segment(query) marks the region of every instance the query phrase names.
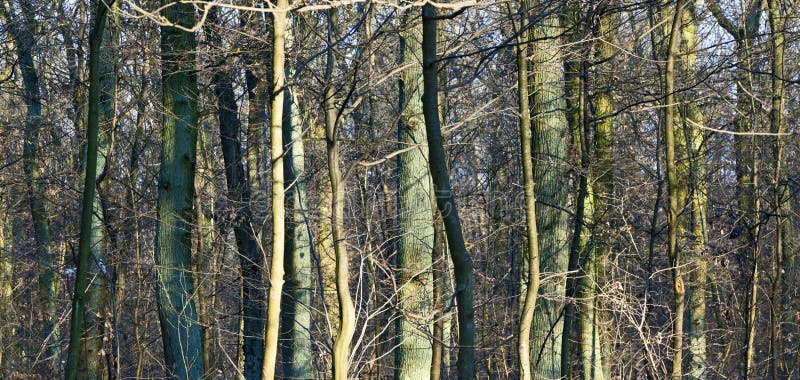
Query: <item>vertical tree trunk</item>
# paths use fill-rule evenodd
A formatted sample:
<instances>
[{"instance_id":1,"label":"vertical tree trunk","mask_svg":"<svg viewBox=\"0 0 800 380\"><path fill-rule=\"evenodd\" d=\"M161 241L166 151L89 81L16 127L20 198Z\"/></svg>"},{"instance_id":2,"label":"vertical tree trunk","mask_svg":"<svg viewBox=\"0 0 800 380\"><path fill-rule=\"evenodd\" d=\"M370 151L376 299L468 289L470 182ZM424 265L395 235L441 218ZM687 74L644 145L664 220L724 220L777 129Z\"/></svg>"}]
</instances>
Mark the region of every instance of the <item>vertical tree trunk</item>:
<instances>
[{"instance_id":1,"label":"vertical tree trunk","mask_svg":"<svg viewBox=\"0 0 800 380\"><path fill-rule=\"evenodd\" d=\"M161 26L162 83L162 99L164 107L158 205L158 223L155 254L157 269L157 303L164 347L165 362L170 377L178 379L200 379L204 373L202 333L193 297L194 291L191 251L191 232L195 214L193 208L198 109L194 34L169 26ZM180 3L164 0L161 5L171 5L164 10L164 16L171 22L187 27L193 26L195 22L194 7L190 4Z\"/></svg>"},{"instance_id":2,"label":"vertical tree trunk","mask_svg":"<svg viewBox=\"0 0 800 380\"><path fill-rule=\"evenodd\" d=\"M736 159L737 197L739 219L733 235L738 235L743 242L745 255L749 254L751 269L749 281L750 288L747 295L745 315L745 341L743 345L742 376L746 379L750 377L755 351L755 326L759 273L758 263L760 228L760 208L758 192L758 163L755 135L746 135L755 131L753 121L757 112L753 94L752 57L761 18L763 0L751 0L741 16L742 20L737 24L727 18L721 9L717 0L709 0L706 5L718 22L735 40L735 50L737 65L734 75L736 79L736 115L734 119L735 130L738 134L734 136L734 151Z\"/></svg>"},{"instance_id":3,"label":"vertical tree trunk","mask_svg":"<svg viewBox=\"0 0 800 380\"><path fill-rule=\"evenodd\" d=\"M668 230L668 256L670 260L673 282L674 305L672 346L673 356L671 380L682 380L682 357L684 301L685 292L682 278L681 255L677 246L678 232L679 228L678 223L680 188L677 177L676 150L674 123L674 75L675 61L678 53L682 10L684 4L684 0L678 0L672 18L670 37L667 51L665 75L664 125L665 131L666 165L668 196L667 222Z\"/></svg>"},{"instance_id":4,"label":"vertical tree trunk","mask_svg":"<svg viewBox=\"0 0 800 380\"><path fill-rule=\"evenodd\" d=\"M105 357L102 353L106 335L103 322L107 314L108 280L111 274L105 269L108 261L106 223L100 198L102 192L107 186L107 168L112 146L115 116L116 72L116 40L118 36L117 18L108 7L114 5L100 2L97 6L93 28L90 34L88 122L84 166L84 184L78 264L72 314L70 343L66 366L65 379L102 379L108 376Z\"/></svg>"},{"instance_id":5,"label":"vertical tree trunk","mask_svg":"<svg viewBox=\"0 0 800 380\"><path fill-rule=\"evenodd\" d=\"M13 230L10 221L10 216L13 209L9 206L8 198L10 194L5 193L0 196L0 376L8 376L4 364L8 359L13 347L11 338L14 336L14 328L11 322L13 309L11 306L13 301L13 273L14 265L12 257L9 253L13 248Z\"/></svg>"},{"instance_id":6,"label":"vertical tree trunk","mask_svg":"<svg viewBox=\"0 0 800 380\"><path fill-rule=\"evenodd\" d=\"M520 371L520 379L527 380L532 379L531 350L531 327L533 320L539 288L539 245L538 241L534 185L534 175L532 145L532 134L529 104L528 63L527 59L528 49L527 42L520 42L516 50L517 76L519 120L519 127L523 173L523 185L525 197L526 234L527 242L525 254L523 258L527 263L527 282L522 284L521 295L523 299L520 313L518 351ZM528 2L524 0L521 4L521 29L526 26L528 11Z\"/></svg>"},{"instance_id":7,"label":"vertical tree trunk","mask_svg":"<svg viewBox=\"0 0 800 380\"><path fill-rule=\"evenodd\" d=\"M344 223L344 204L345 186L339 164L339 142L337 136L338 111L335 102L335 89L333 83L334 72L336 65L334 50L334 43L338 37L336 32L337 10L333 7L328 14L328 26L327 42L328 50L325 76L326 80L323 106L325 115L326 139L326 148L328 164L328 173L331 191L331 232L335 257L335 279L337 295L339 306L339 329L334 342L332 367L334 380L344 380L348 379L349 367L350 346L355 330L356 318L354 305L349 288L349 256L345 242Z\"/></svg>"},{"instance_id":8,"label":"vertical tree trunk","mask_svg":"<svg viewBox=\"0 0 800 380\"><path fill-rule=\"evenodd\" d=\"M401 63L408 65L401 73L399 86L400 102L400 119L398 125L399 149L414 148L398 156L398 237L397 241L398 305L400 316L397 323L397 342L395 379L427 379L430 375L430 367L432 359L431 330L431 314L433 310L433 279L431 270L434 239L433 216L431 206L431 182L430 173L427 169L428 161L427 137L424 125L421 96L423 88L422 65L422 27L413 21L417 19L408 11L403 13L400 40Z\"/></svg>"},{"instance_id":9,"label":"vertical tree trunk","mask_svg":"<svg viewBox=\"0 0 800 380\"><path fill-rule=\"evenodd\" d=\"M789 251L787 242L793 237L788 233L788 195L789 191L786 176L783 172L784 160L784 147L785 143L782 135L785 131L783 118L784 106L784 60L785 42L784 31L786 27L786 20L782 14L779 0L768 0L768 9L771 43L771 76L772 95L770 115L770 131L775 134L773 146L774 171L773 202L775 221L775 239L773 257L772 307L770 311L770 346L772 351L769 356L771 378L779 378L787 376L785 372L782 325L783 321L783 291L784 255Z\"/></svg>"},{"instance_id":10,"label":"vertical tree trunk","mask_svg":"<svg viewBox=\"0 0 800 380\"><path fill-rule=\"evenodd\" d=\"M611 201L614 197L614 101L612 88L615 84L615 80L616 30L619 18L616 13L616 1L610 0L598 6L595 11L600 19L596 33L600 39L595 54L598 70L593 100L594 106L594 147L595 161L589 171L593 185L591 191L593 199L593 240L587 261L584 267L587 273L582 288L588 291L582 298L589 298L584 304L587 308L583 314L585 318L581 344L583 348L584 375L592 375L585 378L598 380L610 377L611 342L604 338L604 332L607 328L609 314L601 311L608 309L602 305L598 292L604 287L608 257L612 248L610 223L613 206Z\"/></svg>"},{"instance_id":11,"label":"vertical tree trunk","mask_svg":"<svg viewBox=\"0 0 800 380\"><path fill-rule=\"evenodd\" d=\"M558 12L558 4L542 10L547 15L531 28L533 62L532 67L533 81L531 85L535 90L532 95L532 126L534 181L537 185L536 198L544 206L537 208L536 219L538 227L541 271L553 277L539 287L542 300L534 312L532 358L535 376L548 379L561 377L561 354L563 331L563 313L569 252L568 225L567 202L568 174L567 142L569 135L565 112L563 64L560 49L560 36L563 32Z\"/></svg>"},{"instance_id":12,"label":"vertical tree trunk","mask_svg":"<svg viewBox=\"0 0 800 380\"><path fill-rule=\"evenodd\" d=\"M213 73L212 80L218 108L217 112L228 193L235 217L233 227L242 278L241 301L242 347L244 362L243 374L246 380L259 379L263 365L264 343L262 336L264 325L264 296L262 282L263 257L259 249L251 208L251 188L243 164L244 159L239 138L241 127L232 79L225 63L225 56L218 59L218 69ZM209 12L207 30L211 43L217 46L222 46L222 39L218 30L217 8L213 7Z\"/></svg>"},{"instance_id":13,"label":"vertical tree trunk","mask_svg":"<svg viewBox=\"0 0 800 380\"><path fill-rule=\"evenodd\" d=\"M286 91L285 60L285 37L289 8L288 0L278 0L276 10L273 14L273 95L271 107L271 124L270 128L272 189L272 258L270 270L270 285L267 309L267 322L265 336L264 357L262 376L263 380L272 380L275 376L279 334L280 312L281 295L284 282L285 228L285 192L282 124L283 118L284 98Z\"/></svg>"},{"instance_id":14,"label":"vertical tree trunk","mask_svg":"<svg viewBox=\"0 0 800 380\"><path fill-rule=\"evenodd\" d=\"M284 377L290 379L312 379L311 302L311 237L306 223L307 209L305 162L305 152L303 138L303 131L305 124L300 102L301 96L301 86L296 84L288 86L284 98L283 121L283 137L286 150L284 171L286 184L286 205L288 212L286 220L286 247L285 251L286 289L283 296L281 336L286 343L282 346ZM296 33L295 28L301 21L297 20L289 28L286 35L286 46L290 50ZM287 65L285 76L289 77L290 69Z\"/></svg>"},{"instance_id":15,"label":"vertical tree trunk","mask_svg":"<svg viewBox=\"0 0 800 380\"><path fill-rule=\"evenodd\" d=\"M472 288L472 263L466 248L457 207L452 192L447 168L439 117L438 94L437 31L436 8L431 4L425 4L422 11L423 23L422 50L423 60L423 111L429 148L429 163L438 208L443 218L455 276L458 328L458 342L457 377L461 380L473 379L475 375L475 330Z\"/></svg>"},{"instance_id":16,"label":"vertical tree trunk","mask_svg":"<svg viewBox=\"0 0 800 380\"><path fill-rule=\"evenodd\" d=\"M23 96L27 111L24 133L22 164L29 196L29 206L33 224L37 263L39 267L38 287L43 325L41 337L46 356L51 358L49 364L54 372L60 365L59 332L56 324L57 320L56 300L59 287L59 281L55 271L60 261L58 253L51 251L50 230L45 202L45 189L39 167L39 134L41 125L42 109L41 91L39 85L39 76L34 65L33 52L37 46L31 27L22 19L29 20L30 17L15 14L10 2L4 1L0 6L1 13L15 46L24 89ZM31 7L26 2L22 8Z\"/></svg>"},{"instance_id":17,"label":"vertical tree trunk","mask_svg":"<svg viewBox=\"0 0 800 380\"><path fill-rule=\"evenodd\" d=\"M688 306L689 350L690 354L688 377L692 379L705 379L708 374L708 363L705 334L707 267L706 256L708 237L706 221L707 198L705 161L707 152L702 127L704 122L702 113L696 103L691 99L686 99L683 115L684 121L683 129L687 158L687 165L683 165L687 170L678 175L688 179L691 213L689 224L692 236L691 249L691 271L689 271ZM696 58L697 42L695 16L696 18L696 2L690 1L682 11L681 39L686 50L683 55L683 64L689 78L696 79Z\"/></svg>"}]
</instances>

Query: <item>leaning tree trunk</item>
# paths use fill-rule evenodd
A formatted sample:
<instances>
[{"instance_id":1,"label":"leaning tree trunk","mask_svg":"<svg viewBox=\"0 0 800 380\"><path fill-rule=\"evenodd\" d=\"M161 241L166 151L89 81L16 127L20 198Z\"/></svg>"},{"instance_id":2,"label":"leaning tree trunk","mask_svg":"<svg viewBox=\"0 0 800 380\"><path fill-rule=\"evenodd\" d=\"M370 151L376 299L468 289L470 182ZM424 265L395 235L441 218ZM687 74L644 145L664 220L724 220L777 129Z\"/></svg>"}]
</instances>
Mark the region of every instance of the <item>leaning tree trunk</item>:
<instances>
[{"instance_id":1,"label":"leaning tree trunk","mask_svg":"<svg viewBox=\"0 0 800 380\"><path fill-rule=\"evenodd\" d=\"M194 284L191 253L191 233L195 215L193 208L198 111L198 94L195 55L195 34L174 27L161 26L162 73L162 100L165 111L162 116L163 123L161 161L158 200L158 222L155 253L157 269L157 303L163 340L165 363L170 376L177 379L197 379L203 377L204 371L202 330L200 326L194 300ZM162 5L172 5L164 10L164 16L171 22L188 28L195 24L195 9L191 4L177 3L165 0Z\"/></svg>"},{"instance_id":2,"label":"leaning tree trunk","mask_svg":"<svg viewBox=\"0 0 800 380\"><path fill-rule=\"evenodd\" d=\"M433 309L432 249L434 241L434 224L431 206L431 184L430 173L427 169L428 161L427 135L423 125L421 93L423 88L421 53L422 49L422 28L408 10L403 16L400 44L401 63L408 66L401 72L399 85L400 101L400 119L398 123L398 137L401 149L412 149L398 156L398 211L397 267L398 275L398 307L400 316L397 322L395 379L429 379L432 356L431 331L431 316Z\"/></svg>"},{"instance_id":3,"label":"leaning tree trunk","mask_svg":"<svg viewBox=\"0 0 800 380\"><path fill-rule=\"evenodd\" d=\"M436 8L431 4L425 4L422 11L423 25L422 45L423 67L423 112L429 148L429 165L439 211L442 215L454 270L458 328L458 341L457 378L463 380L473 379L475 375L475 330L472 288L472 263L467 251L458 212L453 195L446 163L439 116L438 95L437 31Z\"/></svg>"}]
</instances>

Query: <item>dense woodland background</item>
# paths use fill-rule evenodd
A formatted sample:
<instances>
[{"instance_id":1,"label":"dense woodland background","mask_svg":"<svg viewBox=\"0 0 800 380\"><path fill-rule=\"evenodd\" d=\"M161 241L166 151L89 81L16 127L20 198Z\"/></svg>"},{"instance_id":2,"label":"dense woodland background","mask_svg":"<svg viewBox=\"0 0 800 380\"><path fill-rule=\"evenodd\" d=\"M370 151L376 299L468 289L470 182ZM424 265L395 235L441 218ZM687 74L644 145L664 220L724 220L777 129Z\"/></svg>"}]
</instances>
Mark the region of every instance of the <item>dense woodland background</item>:
<instances>
[{"instance_id":1,"label":"dense woodland background","mask_svg":"<svg viewBox=\"0 0 800 380\"><path fill-rule=\"evenodd\" d=\"M342 1L72 1L2 0L0 14L0 377L12 379L267 378L529 379L800 378L798 264L800 189L800 102L800 4L795 0L503 0L482 2Z\"/></svg>"}]
</instances>

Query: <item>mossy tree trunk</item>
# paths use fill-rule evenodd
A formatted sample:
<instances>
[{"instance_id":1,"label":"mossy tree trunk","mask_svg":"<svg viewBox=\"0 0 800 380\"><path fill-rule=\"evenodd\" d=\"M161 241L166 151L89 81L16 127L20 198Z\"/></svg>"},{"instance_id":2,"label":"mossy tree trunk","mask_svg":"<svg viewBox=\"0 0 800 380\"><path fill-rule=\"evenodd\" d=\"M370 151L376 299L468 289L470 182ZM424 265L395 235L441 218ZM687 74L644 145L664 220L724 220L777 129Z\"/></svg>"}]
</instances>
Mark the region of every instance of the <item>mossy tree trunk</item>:
<instances>
[{"instance_id":1,"label":"mossy tree trunk","mask_svg":"<svg viewBox=\"0 0 800 380\"><path fill-rule=\"evenodd\" d=\"M198 94L195 55L195 34L174 27L161 26L162 82L162 100L165 111L163 115L162 145L158 200L158 223L155 254L157 269L157 302L163 342L165 362L170 377L178 379L198 379L204 375L202 330L200 325L194 299L194 284L191 250L192 241L191 234L195 217L194 206L194 188L198 111ZM162 14L171 22L188 28L195 24L194 5L164 0L161 5L171 5Z\"/></svg>"},{"instance_id":2,"label":"mossy tree trunk","mask_svg":"<svg viewBox=\"0 0 800 380\"><path fill-rule=\"evenodd\" d=\"M28 201L33 224L37 263L39 267L38 284L41 309L41 318L43 325L41 330L42 344L45 348L45 355L50 358L49 364L54 375L60 365L60 350L59 345L60 335L57 325L56 299L59 291L59 278L56 274L56 269L60 266L61 256L57 251L52 249L48 214L45 205L45 187L39 165L39 135L42 124L42 102L39 75L34 64L34 54L37 44L34 35L33 15L30 2L24 1L21 5L22 11L18 14L10 1L3 1L0 5L0 10L16 49L19 69L22 77L23 87L23 97L27 111L24 132L22 163L29 197Z\"/></svg>"},{"instance_id":3,"label":"mossy tree trunk","mask_svg":"<svg viewBox=\"0 0 800 380\"><path fill-rule=\"evenodd\" d=\"M108 339L104 322L109 315L108 290L111 274L107 267L109 260L106 223L102 201L103 192L108 186L108 170L115 126L115 110L117 41L119 37L118 15L113 12L118 6L116 2L112 4L98 3L93 28L90 35L89 74L89 92L87 130L87 145L84 152L84 189L81 222L81 231L71 330L70 346L67 360L66 379L103 379L108 377L109 372L106 368L106 357L103 353L105 343Z\"/></svg>"}]
</instances>

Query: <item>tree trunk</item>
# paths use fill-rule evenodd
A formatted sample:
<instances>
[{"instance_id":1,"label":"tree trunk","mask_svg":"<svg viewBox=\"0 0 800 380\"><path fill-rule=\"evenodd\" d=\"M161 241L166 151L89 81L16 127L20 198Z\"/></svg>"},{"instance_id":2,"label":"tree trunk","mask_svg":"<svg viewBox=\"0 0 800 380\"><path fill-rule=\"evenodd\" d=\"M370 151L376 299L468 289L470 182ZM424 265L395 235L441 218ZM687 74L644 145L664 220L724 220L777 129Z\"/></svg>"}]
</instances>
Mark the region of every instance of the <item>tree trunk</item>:
<instances>
[{"instance_id":1,"label":"tree trunk","mask_svg":"<svg viewBox=\"0 0 800 380\"><path fill-rule=\"evenodd\" d=\"M267 318L262 375L263 380L272 380L275 376L278 346L280 315L280 306L284 281L285 229L285 194L283 140L282 130L284 101L286 90L285 61L285 34L287 29L288 9L288 0L277 0L277 10L273 14L273 95L271 107L271 124L270 128L272 189L272 258L270 270L270 285L267 309Z\"/></svg>"},{"instance_id":2,"label":"tree trunk","mask_svg":"<svg viewBox=\"0 0 800 380\"><path fill-rule=\"evenodd\" d=\"M87 136L84 165L84 184L78 264L72 315L70 345L67 360L65 377L69 379L103 379L108 376L105 357L102 353L107 336L103 324L107 314L108 285L111 274L106 270L109 257L106 242L107 236L105 216L100 197L108 185L107 173L113 139L115 122L116 66L116 48L118 36L117 18L108 7L118 8L116 4L105 4L101 2L97 6L94 24L90 37L89 76L89 90Z\"/></svg>"},{"instance_id":3,"label":"tree trunk","mask_svg":"<svg viewBox=\"0 0 800 380\"><path fill-rule=\"evenodd\" d=\"M57 319L56 300L59 288L59 279L56 275L56 269L60 263L59 254L51 250L50 228L45 203L45 188L39 166L39 136L42 114L42 103L39 76L34 65L33 53L37 46L31 27L25 20L30 20L31 15L16 15L10 2L4 1L0 6L1 13L15 46L24 89L23 96L27 111L24 134L22 164L29 196L29 206L33 224L37 263L39 267L38 287L43 325L41 332L42 344L45 349L45 355L51 359L49 363L53 376L57 373L56 369L60 367L60 350L59 346L60 334L56 325ZM22 8L29 8L30 4L25 3Z\"/></svg>"},{"instance_id":4,"label":"tree trunk","mask_svg":"<svg viewBox=\"0 0 800 380\"><path fill-rule=\"evenodd\" d=\"M155 254L157 269L157 302L164 348L165 362L170 377L178 379L200 379L204 373L202 332L193 298L194 290L191 251L191 231L195 216L193 208L198 109L194 34L169 26L161 26L162 72L163 124L161 162L158 203L158 223ZM194 7L190 4L162 1L162 5L172 5L164 10L164 16L171 22L187 27L193 26L195 22Z\"/></svg>"},{"instance_id":5,"label":"tree trunk","mask_svg":"<svg viewBox=\"0 0 800 380\"><path fill-rule=\"evenodd\" d=\"M427 138L422 111L421 93L423 89L422 64L422 29L410 12L403 12L400 42L401 63L408 66L401 72L399 85L400 97L400 117L398 128L399 149L414 148L398 156L398 222L397 256L398 286L398 305L400 316L397 322L397 342L395 379L429 379L432 358L431 331L431 315L433 308L432 248L434 241L434 224L431 206L431 184L430 173L427 169L428 159Z\"/></svg>"},{"instance_id":6,"label":"tree trunk","mask_svg":"<svg viewBox=\"0 0 800 380\"><path fill-rule=\"evenodd\" d=\"M423 111L429 148L429 163L438 208L443 218L455 276L458 328L458 341L457 378L463 380L473 379L475 375L475 330L472 288L472 263L467 251L458 212L452 192L446 162L439 117L438 94L437 31L436 8L431 4L425 4L422 11L423 23L422 50L423 60Z\"/></svg>"},{"instance_id":7,"label":"tree trunk","mask_svg":"<svg viewBox=\"0 0 800 380\"><path fill-rule=\"evenodd\" d=\"M610 377L610 343L603 335L606 314L601 311L605 309L601 304L599 294L604 285L606 264L611 248L611 240L610 215L613 209L612 205L614 180L614 107L612 89L614 82L615 33L614 29L618 19L613 9L614 1L602 4L595 9L599 22L595 33L599 39L594 58L597 70L596 88L593 95L594 162L589 165L589 182L587 193L592 199L587 214L592 220L592 242L586 245L586 260L582 262L581 280L579 286L579 297L582 301L579 322L582 367L584 379L604 379ZM588 144L589 136L583 134L584 145Z\"/></svg>"},{"instance_id":8,"label":"tree trunk","mask_svg":"<svg viewBox=\"0 0 800 380\"><path fill-rule=\"evenodd\" d=\"M524 380L532 379L531 352L531 327L533 320L539 288L539 249L536 214L532 144L532 134L529 104L528 63L527 59L528 49L527 42L521 42L517 48L517 80L519 108L519 127L525 199L525 207L527 248L523 259L527 261L527 281L521 285L521 295L523 299L520 313L518 350L520 371L520 378ZM523 28L526 24L528 2L523 1L521 5L523 18L520 23Z\"/></svg>"},{"instance_id":9,"label":"tree trunk","mask_svg":"<svg viewBox=\"0 0 800 380\"><path fill-rule=\"evenodd\" d=\"M262 282L263 257L259 249L251 208L251 188L243 164L244 159L239 138L241 128L232 79L225 64L227 59L223 56L218 59L218 69L214 71L211 81L213 85L218 108L217 113L229 200L235 216L233 229L237 248L242 279L241 300L242 347L244 362L243 374L246 380L258 379L263 366L264 344L262 336L264 325L264 296ZM222 38L218 30L217 7L210 9L206 30L213 45L222 46Z\"/></svg>"},{"instance_id":10,"label":"tree trunk","mask_svg":"<svg viewBox=\"0 0 800 380\"><path fill-rule=\"evenodd\" d=\"M679 176L688 179L689 195L689 204L691 211L689 225L692 237L691 246L691 271L689 271L688 304L689 351L690 355L688 377L692 379L705 379L708 374L708 363L705 334L707 267L706 256L708 237L706 220L707 208L706 167L705 163L707 151L702 126L704 122L702 113L696 103L690 98L685 101L683 116L684 120L683 130L687 157L687 165L679 164ZM686 51L683 54L683 64L689 78L693 79L697 77L696 67L697 43L695 16L696 3L692 0L682 11L681 41ZM680 170L681 166L685 167L685 171Z\"/></svg>"},{"instance_id":11,"label":"tree trunk","mask_svg":"<svg viewBox=\"0 0 800 380\"><path fill-rule=\"evenodd\" d=\"M349 287L349 256L345 242L344 219L345 184L339 164L339 141L337 137L338 112L335 102L335 89L333 83L334 72L336 65L334 48L337 37L336 25L338 16L337 10L333 7L328 14L328 26L327 42L328 50L325 76L326 80L323 105L325 116L326 136L326 147L331 195L331 232L335 257L335 279L339 311L339 328L334 343L332 364L333 378L337 380L344 380L348 379L349 367L350 345L355 332L356 322L355 310Z\"/></svg>"},{"instance_id":12,"label":"tree trunk","mask_svg":"<svg viewBox=\"0 0 800 380\"><path fill-rule=\"evenodd\" d=\"M284 99L283 120L283 138L286 149L284 173L286 184L286 205L288 212L286 223L286 260L285 264L286 276L286 291L283 296L281 336L285 342L282 347L284 377L290 379L312 379L311 298L312 283L311 278L311 239L309 227L306 223L307 217L306 179L305 168L305 152L303 138L303 131L306 126L300 103L301 85L288 86ZM290 28L286 35L286 45L289 50L296 34L295 30L298 20ZM290 67L286 67L286 74L289 78Z\"/></svg>"},{"instance_id":13,"label":"tree trunk","mask_svg":"<svg viewBox=\"0 0 800 380\"><path fill-rule=\"evenodd\" d=\"M678 53L682 10L684 4L683 0L678 0L673 14L666 60L665 79L664 121L665 135L666 165L668 196L667 222L668 230L668 256L670 260L673 282L674 305L672 346L673 356L671 380L682 380L682 360L684 300L685 292L682 278L681 255L677 245L679 227L678 223L679 207L680 188L677 176L676 147L674 124L674 68Z\"/></svg>"},{"instance_id":14,"label":"tree trunk","mask_svg":"<svg viewBox=\"0 0 800 380\"><path fill-rule=\"evenodd\" d=\"M567 156L567 143L569 135L565 112L563 63L560 51L560 36L563 32L556 6L541 10L547 14L542 21L535 24L531 30L533 60L532 65L533 81L531 85L535 90L532 96L532 128L534 181L537 185L535 195L542 207L537 208L536 219L538 227L541 271L553 277L540 285L541 300L534 313L532 359L535 377L548 379L561 377L561 354L563 331L563 313L569 253L568 214L564 211L567 207L569 160Z\"/></svg>"},{"instance_id":15,"label":"tree trunk","mask_svg":"<svg viewBox=\"0 0 800 380\"><path fill-rule=\"evenodd\" d=\"M782 136L785 132L783 115L784 109L784 60L785 42L784 31L787 25L778 0L768 0L768 12L771 37L771 73L772 97L770 115L770 132L775 134L773 146L774 171L773 202L775 221L775 239L773 257L772 307L770 311L770 346L772 351L769 356L770 366L770 378L778 378L787 377L784 357L782 324L783 320L783 290L784 256L790 249L789 241L793 238L788 229L789 221L787 217L789 194L786 175L783 171L784 161L784 140Z\"/></svg>"}]
</instances>

